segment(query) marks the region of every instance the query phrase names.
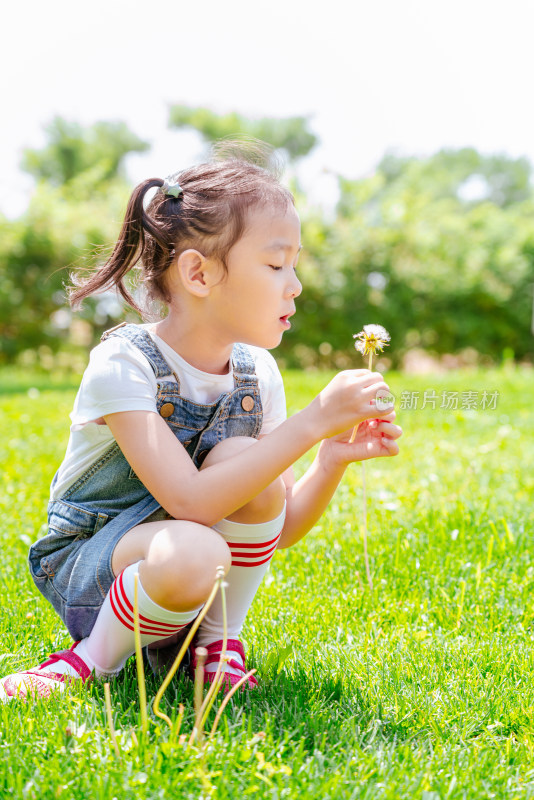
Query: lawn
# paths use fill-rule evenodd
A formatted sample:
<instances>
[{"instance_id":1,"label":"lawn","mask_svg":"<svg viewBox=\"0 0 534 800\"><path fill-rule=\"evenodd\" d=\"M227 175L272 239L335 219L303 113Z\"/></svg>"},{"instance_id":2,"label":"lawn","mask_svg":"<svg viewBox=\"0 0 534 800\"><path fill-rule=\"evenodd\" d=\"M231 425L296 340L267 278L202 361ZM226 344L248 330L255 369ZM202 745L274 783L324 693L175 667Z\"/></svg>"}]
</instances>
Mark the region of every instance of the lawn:
<instances>
[{"instance_id":1,"label":"lawn","mask_svg":"<svg viewBox=\"0 0 534 800\"><path fill-rule=\"evenodd\" d=\"M0 707L1 797L30 798L220 798L445 798L534 797L534 616L532 540L534 480L534 371L510 368L419 377L389 374L404 435L398 458L367 463L369 547L374 593L366 587L361 534L361 469L353 464L322 522L296 548L278 553L249 615L244 633L252 666L257 666L261 689L240 695L231 702L216 735L204 750L174 745L165 726L152 716L146 741L141 738L134 662L110 686L121 755L118 760L109 739L101 681L50 702L14 703ZM33 587L26 568L27 545L43 530L49 483L65 449L75 383L59 380L50 388L43 377L0 372L0 453L4 474L0 504L0 532L3 549L0 666L2 674L30 666L70 641L59 620ZM289 411L304 405L329 379L325 374L291 372L286 375ZM174 719L179 702L186 704L185 732L192 728L192 684L182 677L170 686L162 707ZM159 684L147 678L149 699Z\"/></svg>"}]
</instances>

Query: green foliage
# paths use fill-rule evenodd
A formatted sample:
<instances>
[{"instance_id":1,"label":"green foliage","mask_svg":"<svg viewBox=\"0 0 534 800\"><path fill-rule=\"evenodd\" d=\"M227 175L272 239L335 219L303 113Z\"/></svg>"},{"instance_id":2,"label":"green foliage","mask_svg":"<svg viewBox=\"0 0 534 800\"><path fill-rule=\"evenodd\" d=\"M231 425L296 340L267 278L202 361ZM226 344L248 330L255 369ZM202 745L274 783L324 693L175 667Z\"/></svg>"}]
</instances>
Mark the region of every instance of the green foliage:
<instances>
[{"instance_id":1,"label":"green foliage","mask_svg":"<svg viewBox=\"0 0 534 800\"><path fill-rule=\"evenodd\" d=\"M122 164L127 153L145 151L149 145L129 131L123 123L100 122L88 128L56 118L47 129L49 144L41 151L25 151L24 167L39 179L28 209L19 220L12 222L0 217L0 363L14 360L25 352L32 361L51 364L51 355L67 342L77 341L87 347L93 336L93 326L98 330L113 319L112 311L121 312L120 305L101 301L88 302L73 329L63 287L69 280L69 269L93 266L115 241L130 189L122 175Z\"/></svg>"},{"instance_id":2,"label":"green foliage","mask_svg":"<svg viewBox=\"0 0 534 800\"><path fill-rule=\"evenodd\" d=\"M294 161L308 154L317 144L317 137L308 129L309 117L271 118L251 119L234 112L223 115L217 114L206 108L176 105L171 107L169 117L170 126L177 128L191 128L198 132L206 142L213 143L221 140L244 135L267 143L276 149L281 149L286 151L290 159Z\"/></svg>"},{"instance_id":3,"label":"green foliage","mask_svg":"<svg viewBox=\"0 0 534 800\"><path fill-rule=\"evenodd\" d=\"M357 181L339 177L340 199L333 218L310 208L295 182L296 206L302 210L304 247L299 266L304 286L290 336L286 335L277 354L286 365L346 368L356 364L351 335L368 322L380 322L391 332L395 346L385 356L384 364L399 365L407 353L417 347L439 358L455 353L459 362L499 363L503 358L534 359L531 326L534 283L534 200L531 165L524 159L483 155L471 148L442 151L428 158L384 157L373 175ZM100 331L124 312L109 297L87 302L83 313L73 319L66 307L63 289L69 266L92 266L115 241L130 189L122 175L125 154L148 147L121 123L102 122L87 128L56 118L48 128L48 143L42 151L26 151L24 165L39 181L27 212L14 223L0 217L0 363L22 358L48 364L52 353L97 341ZM235 112L222 116L202 107L172 106L169 123L176 128L192 127L209 143L237 135L259 138L286 152L293 161L307 154L317 144L305 117L249 119Z\"/></svg>"},{"instance_id":4,"label":"green foliage","mask_svg":"<svg viewBox=\"0 0 534 800\"><path fill-rule=\"evenodd\" d=\"M115 239L128 190L120 178L108 182L105 204L87 188L75 204L63 187L56 188L43 183L37 189L26 214L16 222L0 219L0 362L12 361L25 352L37 354L37 359L47 363L47 357L73 338L86 348L93 338L92 329L111 321L104 300L89 302L71 331L72 317L67 307L63 285L69 282L69 270L90 266L108 250L109 244ZM121 307L115 302L115 313L121 313ZM83 182L79 175L77 185L80 190Z\"/></svg>"},{"instance_id":5,"label":"green foliage","mask_svg":"<svg viewBox=\"0 0 534 800\"><path fill-rule=\"evenodd\" d=\"M341 195L336 218L330 224L313 215L304 219L301 266L305 288L294 327L301 355L310 363L321 363L317 351L322 342L331 356L323 362L344 366L354 361L350 335L367 322L378 322L388 328L396 345L392 352L397 364L407 350L415 346L440 354L461 352L471 348L492 360L500 360L506 347L518 358L532 358L534 350L530 331L534 277L534 199L528 183L530 173L524 161L481 156L471 149L454 152L442 152L426 160L386 158L372 177L356 181L340 178ZM462 187L475 175L488 175L487 196L474 201L464 199ZM288 363L292 363L291 340L288 336L280 351ZM491 199L501 191L499 205ZM512 198L521 198L521 202L512 203Z\"/></svg>"},{"instance_id":6,"label":"green foliage","mask_svg":"<svg viewBox=\"0 0 534 800\"><path fill-rule=\"evenodd\" d=\"M122 166L125 156L131 152L143 152L150 148L148 144L131 132L123 122L100 122L85 128L75 123L56 116L46 128L48 143L42 150L24 150L22 167L37 178L58 187L65 186L85 172L85 183L87 183L87 175L92 175L91 185L95 188L105 188L107 182L118 176L123 177Z\"/></svg>"},{"instance_id":7,"label":"green foliage","mask_svg":"<svg viewBox=\"0 0 534 800\"><path fill-rule=\"evenodd\" d=\"M358 583L364 575L361 535L361 485L359 465L350 467L326 515L303 542L277 554L256 598L244 632L251 666L258 667L260 690L242 694L231 703L216 738L204 754L172 743L168 733L152 718L146 743L137 747L130 732L140 728L135 672L132 662L111 686L114 720L121 749L121 761L115 759L105 720L103 687L100 681L54 700L0 706L0 742L5 754L0 771L1 796L40 800L44 797L104 800L217 797L352 799L480 800L534 797L534 690L532 560L534 454L527 434L534 424L534 413L527 400L534 391L533 370L509 369L409 378L393 373L388 378L397 398L405 391L501 391L496 410L398 410L404 433L398 458L366 462L369 509L369 548L375 587L373 596ZM0 455L5 475L0 499L3 595L8 612L0 620L2 674L31 666L51 651L70 645L61 623L33 586L26 567L27 545L42 533L49 482L64 453L74 390L36 388L31 374L5 381L0 374L0 386L10 389L0 397ZM295 372L285 376L290 411L300 409L326 382L329 375ZM192 684L183 677L170 687L163 709L175 720L180 701L187 707L183 730L192 730ZM149 700L154 697L159 682L147 679ZM308 456L297 465L299 475L310 460Z\"/></svg>"},{"instance_id":8,"label":"green foliage","mask_svg":"<svg viewBox=\"0 0 534 800\"><path fill-rule=\"evenodd\" d=\"M387 154L378 165L378 170L384 177L387 185L395 184L399 180L426 195L430 194L433 198L446 197L454 197L469 202L469 195L474 192L474 202L487 201L500 207L504 207L526 200L532 196L532 167L526 158L515 159L505 155L483 155L472 148L463 148L456 150L442 150L430 158L420 159Z\"/></svg>"}]
</instances>

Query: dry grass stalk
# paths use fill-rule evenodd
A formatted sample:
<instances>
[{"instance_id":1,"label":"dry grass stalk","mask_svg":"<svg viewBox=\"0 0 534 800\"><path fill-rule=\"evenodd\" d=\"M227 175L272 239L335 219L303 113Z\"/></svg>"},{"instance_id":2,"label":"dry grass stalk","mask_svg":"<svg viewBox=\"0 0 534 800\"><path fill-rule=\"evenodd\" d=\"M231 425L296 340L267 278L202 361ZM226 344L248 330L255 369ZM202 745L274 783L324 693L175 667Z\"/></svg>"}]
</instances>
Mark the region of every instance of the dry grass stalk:
<instances>
[{"instance_id":1,"label":"dry grass stalk","mask_svg":"<svg viewBox=\"0 0 534 800\"><path fill-rule=\"evenodd\" d=\"M214 723L210 732L210 737L214 735L225 708L231 698L248 680L256 671L256 669L252 669L243 676L232 688L225 697L219 709L215 718Z\"/></svg>"},{"instance_id":2,"label":"dry grass stalk","mask_svg":"<svg viewBox=\"0 0 534 800\"><path fill-rule=\"evenodd\" d=\"M195 720L193 729L189 741L189 746L197 739L200 745L203 737L203 731L201 723L202 718L203 702L204 672L204 667L208 654L207 648L199 647L195 649L197 659L197 665L195 670L194 685L194 698Z\"/></svg>"},{"instance_id":3,"label":"dry grass stalk","mask_svg":"<svg viewBox=\"0 0 534 800\"><path fill-rule=\"evenodd\" d=\"M115 732L112 713L110 693L110 687L107 681L104 685L104 691L107 720L111 739L115 752L117 758L120 759L120 752Z\"/></svg>"},{"instance_id":4,"label":"dry grass stalk","mask_svg":"<svg viewBox=\"0 0 534 800\"><path fill-rule=\"evenodd\" d=\"M224 569L221 565L217 570L214 585L209 597L184 640L175 660L160 687L153 702L153 711L155 715L166 722L172 731L173 725L169 717L160 710L159 705L164 694L181 663L185 654L201 623L212 604L223 580L224 576Z\"/></svg>"},{"instance_id":5,"label":"dry grass stalk","mask_svg":"<svg viewBox=\"0 0 534 800\"><path fill-rule=\"evenodd\" d=\"M139 613L138 602L138 594L139 574L135 572L134 579L134 624L135 646L138 685L139 693L142 733L146 734L148 727L146 692L146 687L141 642Z\"/></svg>"}]
</instances>

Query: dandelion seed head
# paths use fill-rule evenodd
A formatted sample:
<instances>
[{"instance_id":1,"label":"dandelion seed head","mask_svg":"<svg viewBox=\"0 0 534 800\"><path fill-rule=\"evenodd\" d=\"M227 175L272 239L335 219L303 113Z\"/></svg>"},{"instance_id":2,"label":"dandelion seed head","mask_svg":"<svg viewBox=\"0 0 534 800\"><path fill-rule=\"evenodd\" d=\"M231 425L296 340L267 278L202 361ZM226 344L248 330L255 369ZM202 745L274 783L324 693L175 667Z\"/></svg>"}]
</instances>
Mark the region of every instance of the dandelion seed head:
<instances>
[{"instance_id":1,"label":"dandelion seed head","mask_svg":"<svg viewBox=\"0 0 534 800\"><path fill-rule=\"evenodd\" d=\"M369 324L364 326L363 330L352 336L355 340L355 348L364 356L370 353L382 352L384 347L388 345L390 341L390 336L388 332L383 326L376 324Z\"/></svg>"}]
</instances>

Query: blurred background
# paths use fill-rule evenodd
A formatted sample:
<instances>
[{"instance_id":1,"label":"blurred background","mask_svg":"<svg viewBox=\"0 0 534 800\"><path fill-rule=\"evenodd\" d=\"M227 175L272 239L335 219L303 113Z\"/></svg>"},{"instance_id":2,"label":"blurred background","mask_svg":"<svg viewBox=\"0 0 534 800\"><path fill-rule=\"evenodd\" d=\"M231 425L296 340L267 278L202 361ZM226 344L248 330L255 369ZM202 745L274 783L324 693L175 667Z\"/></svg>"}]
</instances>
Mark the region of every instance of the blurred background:
<instances>
[{"instance_id":1,"label":"blurred background","mask_svg":"<svg viewBox=\"0 0 534 800\"><path fill-rule=\"evenodd\" d=\"M423 0L340 1L314 7L303 0L260 2L213 2L93 0L88 6L55 0L45 5L34 1L4 10L4 40L0 54L2 96L0 218L0 364L69 372L82 370L101 332L126 314L114 294L97 297L74 315L66 305L64 287L70 270L101 262L116 238L130 191L142 178L164 176L205 158L213 141L245 133L271 143L285 167L285 181L294 192L303 225L300 271L304 286L293 328L275 354L283 366L343 368L356 364L352 335L370 321L387 327L393 343L380 365L418 371L533 361L534 241L534 123L531 45L534 5L530 0L430 2Z\"/></svg>"}]
</instances>

